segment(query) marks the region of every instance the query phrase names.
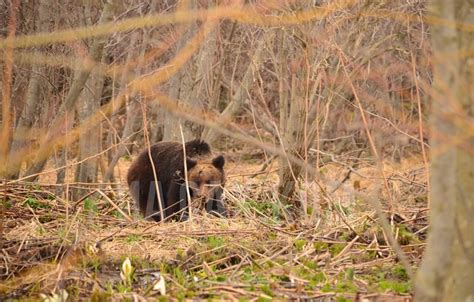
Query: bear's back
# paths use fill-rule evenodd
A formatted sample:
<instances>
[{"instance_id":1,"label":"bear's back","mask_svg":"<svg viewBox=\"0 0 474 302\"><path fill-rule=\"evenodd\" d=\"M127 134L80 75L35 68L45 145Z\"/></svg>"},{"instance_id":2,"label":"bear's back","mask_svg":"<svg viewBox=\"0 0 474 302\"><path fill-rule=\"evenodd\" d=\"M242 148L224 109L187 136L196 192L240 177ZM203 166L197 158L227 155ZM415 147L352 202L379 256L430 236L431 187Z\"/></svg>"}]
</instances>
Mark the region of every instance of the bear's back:
<instances>
[{"instance_id":1,"label":"bear's back","mask_svg":"<svg viewBox=\"0 0 474 302\"><path fill-rule=\"evenodd\" d=\"M183 148L181 143L167 141L165 142L160 142L151 146L150 150L157 175L158 180L163 183L167 183L177 171L183 172L184 166ZM144 149L133 162L129 169L127 176L127 182L129 186L134 181L150 181L154 180L153 167L152 167L149 154L148 149ZM193 140L186 143L186 156L193 158L203 156L210 154L210 147L206 142L199 140Z\"/></svg>"}]
</instances>

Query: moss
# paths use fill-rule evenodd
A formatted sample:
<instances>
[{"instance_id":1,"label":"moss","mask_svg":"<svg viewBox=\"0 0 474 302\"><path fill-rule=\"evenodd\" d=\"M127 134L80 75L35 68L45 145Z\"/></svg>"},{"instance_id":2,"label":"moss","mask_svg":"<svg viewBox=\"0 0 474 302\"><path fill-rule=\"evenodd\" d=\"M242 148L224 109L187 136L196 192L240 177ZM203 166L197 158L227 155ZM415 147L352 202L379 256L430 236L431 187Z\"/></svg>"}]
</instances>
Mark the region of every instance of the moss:
<instances>
[{"instance_id":1,"label":"moss","mask_svg":"<svg viewBox=\"0 0 474 302\"><path fill-rule=\"evenodd\" d=\"M13 205L12 201L10 199L6 199L8 200L2 201L3 206L7 209L11 209Z\"/></svg>"},{"instance_id":2,"label":"moss","mask_svg":"<svg viewBox=\"0 0 474 302\"><path fill-rule=\"evenodd\" d=\"M313 247L317 253L318 251L319 253L324 252L328 250L328 244L325 242L313 242Z\"/></svg>"},{"instance_id":3,"label":"moss","mask_svg":"<svg viewBox=\"0 0 474 302\"><path fill-rule=\"evenodd\" d=\"M247 199L243 205L251 211L260 213L266 216L265 221L272 224L272 225L278 222L281 218L281 212L282 210L279 204L272 201L258 201L250 199Z\"/></svg>"},{"instance_id":4,"label":"moss","mask_svg":"<svg viewBox=\"0 0 474 302\"><path fill-rule=\"evenodd\" d=\"M333 290L333 288L330 283L326 283L321 287L321 291L324 292L332 292Z\"/></svg>"},{"instance_id":5,"label":"moss","mask_svg":"<svg viewBox=\"0 0 474 302\"><path fill-rule=\"evenodd\" d=\"M318 273L313 273L309 280L308 287L312 289L316 289L317 286L319 286L327 281L326 275L322 272L316 272Z\"/></svg>"},{"instance_id":6,"label":"moss","mask_svg":"<svg viewBox=\"0 0 474 302\"><path fill-rule=\"evenodd\" d=\"M289 276L282 274L278 274L280 275L272 275L272 280L276 281L277 282L289 282L291 281L289 277Z\"/></svg>"},{"instance_id":7,"label":"moss","mask_svg":"<svg viewBox=\"0 0 474 302\"><path fill-rule=\"evenodd\" d=\"M97 273L101 271L102 265L101 259L98 257L93 256L88 258L82 263L82 266L87 269L93 271L91 272Z\"/></svg>"},{"instance_id":8,"label":"moss","mask_svg":"<svg viewBox=\"0 0 474 302\"><path fill-rule=\"evenodd\" d=\"M212 249L221 247L225 245L226 243L226 242L225 238L216 236L211 236L207 237L207 245Z\"/></svg>"},{"instance_id":9,"label":"moss","mask_svg":"<svg viewBox=\"0 0 474 302\"><path fill-rule=\"evenodd\" d=\"M335 297L337 302L345 302L354 301L351 299L349 299L343 296L337 296Z\"/></svg>"},{"instance_id":10,"label":"moss","mask_svg":"<svg viewBox=\"0 0 474 302\"><path fill-rule=\"evenodd\" d=\"M244 281L248 281L253 280L254 276L254 273L251 267L245 267L243 271L242 280Z\"/></svg>"},{"instance_id":11,"label":"moss","mask_svg":"<svg viewBox=\"0 0 474 302\"><path fill-rule=\"evenodd\" d=\"M60 215L56 215L56 217L54 217L53 216L53 215L48 213L38 217L38 221L41 223L47 223L57 219L59 218L61 217L57 217L58 216Z\"/></svg>"},{"instance_id":12,"label":"moss","mask_svg":"<svg viewBox=\"0 0 474 302\"><path fill-rule=\"evenodd\" d=\"M309 259L310 260L306 259L303 259L302 262L305 266L309 268L309 269L316 270L318 269L318 265L316 261Z\"/></svg>"},{"instance_id":13,"label":"moss","mask_svg":"<svg viewBox=\"0 0 474 302\"><path fill-rule=\"evenodd\" d=\"M269 285L265 284L266 285L262 285L261 288L262 292L271 297L275 296L274 295L273 291L270 287Z\"/></svg>"},{"instance_id":14,"label":"moss","mask_svg":"<svg viewBox=\"0 0 474 302\"><path fill-rule=\"evenodd\" d=\"M36 229L35 230L36 233L40 236L42 236L46 234L46 229L41 225L37 225Z\"/></svg>"},{"instance_id":15,"label":"moss","mask_svg":"<svg viewBox=\"0 0 474 302\"><path fill-rule=\"evenodd\" d=\"M142 241L143 240L142 236L136 235L130 235L126 237L125 240L128 244L131 244Z\"/></svg>"},{"instance_id":16,"label":"moss","mask_svg":"<svg viewBox=\"0 0 474 302\"><path fill-rule=\"evenodd\" d=\"M176 258L179 260L185 260L186 258L186 253L183 249L179 248L176 251Z\"/></svg>"},{"instance_id":17,"label":"moss","mask_svg":"<svg viewBox=\"0 0 474 302\"><path fill-rule=\"evenodd\" d=\"M407 229L405 225L400 225L399 228L398 236L398 240L401 245L406 245L412 243L420 243L420 241L415 234L414 234Z\"/></svg>"},{"instance_id":18,"label":"moss","mask_svg":"<svg viewBox=\"0 0 474 302\"><path fill-rule=\"evenodd\" d=\"M411 292L412 288L410 283L409 282L405 282L389 280L384 280L379 282L379 288L383 291L387 291L394 292L398 294L403 294Z\"/></svg>"},{"instance_id":19,"label":"moss","mask_svg":"<svg viewBox=\"0 0 474 302\"><path fill-rule=\"evenodd\" d=\"M346 232L342 232L338 237L339 240L344 241L350 241L353 237L354 233L353 235L352 231L344 231Z\"/></svg>"},{"instance_id":20,"label":"moss","mask_svg":"<svg viewBox=\"0 0 474 302\"><path fill-rule=\"evenodd\" d=\"M391 292L397 293L399 294L410 293L412 289L412 285L409 279L408 275L403 267L399 265L396 265L392 267L382 266L378 266L371 269L368 273L361 276L361 279L367 280L372 291Z\"/></svg>"},{"instance_id":21,"label":"moss","mask_svg":"<svg viewBox=\"0 0 474 302\"><path fill-rule=\"evenodd\" d=\"M308 286L310 288L314 289L318 286L319 286L323 283L327 282L327 278L323 271L316 270L312 269L308 269L304 267L299 266L294 269L294 274L298 277L309 281Z\"/></svg>"},{"instance_id":22,"label":"moss","mask_svg":"<svg viewBox=\"0 0 474 302\"><path fill-rule=\"evenodd\" d=\"M186 276L184 272L178 267L174 267L172 271L173 279L179 284L184 286L186 283Z\"/></svg>"},{"instance_id":23,"label":"moss","mask_svg":"<svg viewBox=\"0 0 474 302\"><path fill-rule=\"evenodd\" d=\"M98 213L98 209L96 201L92 199L88 198L87 197L84 201L83 206L85 214L86 213L92 214L96 214Z\"/></svg>"},{"instance_id":24,"label":"moss","mask_svg":"<svg viewBox=\"0 0 474 302\"><path fill-rule=\"evenodd\" d=\"M418 203L427 204L428 196L426 195L422 195L420 196L416 196L414 199L415 202Z\"/></svg>"},{"instance_id":25,"label":"moss","mask_svg":"<svg viewBox=\"0 0 474 302\"><path fill-rule=\"evenodd\" d=\"M111 299L113 294L109 291L94 291L89 298L91 302L94 302L109 301L110 298Z\"/></svg>"},{"instance_id":26,"label":"moss","mask_svg":"<svg viewBox=\"0 0 474 302\"><path fill-rule=\"evenodd\" d=\"M353 283L354 277L354 273L353 269L349 269L344 272L339 273L332 282L326 282L321 289L324 292L348 293L355 293L359 291L359 289L356 284Z\"/></svg>"},{"instance_id":27,"label":"moss","mask_svg":"<svg viewBox=\"0 0 474 302\"><path fill-rule=\"evenodd\" d=\"M218 282L225 282L227 280L227 276L225 275L216 275L213 279Z\"/></svg>"},{"instance_id":28,"label":"moss","mask_svg":"<svg viewBox=\"0 0 474 302\"><path fill-rule=\"evenodd\" d=\"M346 270L346 280L353 281L354 279L354 269L352 268L350 268Z\"/></svg>"},{"instance_id":29,"label":"moss","mask_svg":"<svg viewBox=\"0 0 474 302\"><path fill-rule=\"evenodd\" d=\"M29 197L23 202L34 210L39 209L44 209L49 208L51 207L47 204L43 203L39 201L35 198L31 197Z\"/></svg>"},{"instance_id":30,"label":"moss","mask_svg":"<svg viewBox=\"0 0 474 302\"><path fill-rule=\"evenodd\" d=\"M111 212L112 216L113 216L119 219L123 219L124 217L121 212L117 211L119 210L114 210Z\"/></svg>"},{"instance_id":31,"label":"moss","mask_svg":"<svg viewBox=\"0 0 474 302\"><path fill-rule=\"evenodd\" d=\"M343 250L346 245L345 243L334 243L329 246L329 251L332 256L336 256L337 255Z\"/></svg>"},{"instance_id":32,"label":"moss","mask_svg":"<svg viewBox=\"0 0 474 302\"><path fill-rule=\"evenodd\" d=\"M297 251L301 252L306 244L307 242L306 240L302 239L297 239L295 240L294 240L293 244Z\"/></svg>"},{"instance_id":33,"label":"moss","mask_svg":"<svg viewBox=\"0 0 474 302\"><path fill-rule=\"evenodd\" d=\"M272 231L270 232L269 232L267 236L268 240L276 240L278 237L277 233Z\"/></svg>"},{"instance_id":34,"label":"moss","mask_svg":"<svg viewBox=\"0 0 474 302\"><path fill-rule=\"evenodd\" d=\"M396 265L391 269L393 276L399 280L404 281L409 281L409 277L408 274L403 266L399 265Z\"/></svg>"},{"instance_id":35,"label":"moss","mask_svg":"<svg viewBox=\"0 0 474 302\"><path fill-rule=\"evenodd\" d=\"M358 288L352 281L344 280L345 281L341 281L337 282L335 288L334 286L334 290L335 292L344 293L355 293L359 291Z\"/></svg>"}]
</instances>

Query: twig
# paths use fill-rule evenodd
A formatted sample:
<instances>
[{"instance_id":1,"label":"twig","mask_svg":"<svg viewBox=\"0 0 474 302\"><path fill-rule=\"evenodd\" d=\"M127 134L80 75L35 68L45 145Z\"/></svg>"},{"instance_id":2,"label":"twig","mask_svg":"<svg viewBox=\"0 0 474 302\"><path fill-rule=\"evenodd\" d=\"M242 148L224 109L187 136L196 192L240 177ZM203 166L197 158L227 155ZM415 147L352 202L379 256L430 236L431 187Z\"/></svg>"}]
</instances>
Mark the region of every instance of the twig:
<instances>
[{"instance_id":1,"label":"twig","mask_svg":"<svg viewBox=\"0 0 474 302\"><path fill-rule=\"evenodd\" d=\"M134 221L119 207L105 194L101 191L102 190L97 189L94 191L98 193L102 196L118 211L130 222Z\"/></svg>"}]
</instances>

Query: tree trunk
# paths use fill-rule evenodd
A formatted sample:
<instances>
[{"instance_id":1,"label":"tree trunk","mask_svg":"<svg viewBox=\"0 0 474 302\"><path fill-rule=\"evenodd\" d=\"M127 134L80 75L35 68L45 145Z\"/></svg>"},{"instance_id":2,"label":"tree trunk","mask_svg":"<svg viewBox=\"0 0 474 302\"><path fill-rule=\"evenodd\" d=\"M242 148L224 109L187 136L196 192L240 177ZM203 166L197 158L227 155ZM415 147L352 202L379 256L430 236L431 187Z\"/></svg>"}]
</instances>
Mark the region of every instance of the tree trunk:
<instances>
[{"instance_id":1,"label":"tree trunk","mask_svg":"<svg viewBox=\"0 0 474 302\"><path fill-rule=\"evenodd\" d=\"M66 168L68 156L67 150L67 146L66 148L58 148L58 150L55 150L54 163L55 161L55 168L57 169L56 174L56 184L64 184L66 177L67 168ZM65 187L63 186L56 186L55 190L55 194L59 196L64 196L65 191Z\"/></svg>"},{"instance_id":2,"label":"tree trunk","mask_svg":"<svg viewBox=\"0 0 474 302\"><path fill-rule=\"evenodd\" d=\"M79 140L78 156L77 159L79 163L76 167L75 182L86 183L97 183L98 162L99 160L101 130L96 128L91 128L81 134ZM78 116L80 121L86 120L90 116L100 109L100 99L102 95L104 80L104 75L93 74L89 78L86 85L87 89L83 90L79 99L78 107ZM82 190L75 191L74 198L76 199L81 197L80 195L86 193Z\"/></svg>"},{"instance_id":3,"label":"tree trunk","mask_svg":"<svg viewBox=\"0 0 474 302\"><path fill-rule=\"evenodd\" d=\"M307 122L306 118L307 110L305 102L309 102L310 95L307 80L311 75L311 68L303 68L304 59L314 61L308 58L308 53L299 43L295 37L284 30L281 30L276 37L276 43L280 46L277 48L278 53L274 57L279 83L279 130L280 136L278 138L287 155L303 159L308 146L307 142L311 140L305 131ZM289 161L287 156L280 156L279 163L279 176L278 191L283 201L294 206L293 210L297 210L301 208L302 204L301 200L293 198L299 177L302 171L302 167ZM317 123L317 121L309 121L312 123Z\"/></svg>"},{"instance_id":4,"label":"tree trunk","mask_svg":"<svg viewBox=\"0 0 474 302\"><path fill-rule=\"evenodd\" d=\"M100 144L101 134L99 129L89 129L80 134L78 152L77 160L80 161L76 167L75 182L82 183L97 183L98 164L99 160L98 154L100 151ZM105 79L103 74L91 74L86 83L86 89L83 90L79 98L77 109L79 120L83 121L95 113L100 107L100 103ZM85 16L87 25L93 25L92 19L91 3L87 3L85 6ZM73 192L73 197L75 200L79 199L82 195L88 193L82 189L78 189ZM83 185L79 185L81 188Z\"/></svg>"},{"instance_id":5,"label":"tree trunk","mask_svg":"<svg viewBox=\"0 0 474 302\"><path fill-rule=\"evenodd\" d=\"M140 102L133 97L127 102L126 109L126 120L124 128L118 145L117 150L111 159L103 176L103 182L105 183L111 181L113 178L114 173L114 169L118 162L120 158L127 154L127 147L123 144L133 141L133 137L132 136L135 130L135 125L138 118L140 114Z\"/></svg>"},{"instance_id":6,"label":"tree trunk","mask_svg":"<svg viewBox=\"0 0 474 302\"><path fill-rule=\"evenodd\" d=\"M424 257L416 279L415 297L416 301L471 301L474 296L474 237L472 217L474 217L474 154L474 139L471 132L474 115L474 88L472 84L474 80L474 33L467 30L467 23L472 26L474 18L474 4L468 1L458 0L449 1L439 0L432 0L429 8L432 14L447 22L439 22L432 27L433 51L435 57L434 76L434 89L431 116L431 193L430 231ZM460 25L454 28L454 24Z\"/></svg>"},{"instance_id":7,"label":"tree trunk","mask_svg":"<svg viewBox=\"0 0 474 302\"><path fill-rule=\"evenodd\" d=\"M78 70L64 102L63 103L56 118L52 121L51 125L40 146L35 159L35 164L28 168L25 174L26 176L33 175L27 180L32 181L37 179L36 174L42 171L46 163L54 145L54 139L57 133L64 129L64 116L66 112L72 112L79 97L89 77L91 70L79 69ZM107 37L98 37L93 42L90 51L90 58L94 61L99 63L102 59L103 50ZM105 3L99 22L97 23L102 24L112 21L115 5L114 0L109 0Z\"/></svg>"},{"instance_id":8,"label":"tree trunk","mask_svg":"<svg viewBox=\"0 0 474 302\"><path fill-rule=\"evenodd\" d=\"M124 133L132 132L127 129L133 124L129 121L129 116L130 108L129 110L130 102L126 101L126 111L127 113L126 122L120 141L119 140L117 131L113 128L116 124L119 116L116 111L120 109L120 106L114 106L110 126L106 140L106 146L117 145L117 148L112 148L107 152L108 164L103 174L103 182L114 181L114 169L121 156L125 153L126 149L123 145L124 141L123 142L124 137L128 138L128 134L125 137ZM129 78L132 68L130 63L136 55L135 49L128 51L121 77L120 77L117 89L113 89L119 92L125 89L129 82ZM137 31L132 34L130 41L130 45L135 45L139 36L139 32ZM111 102L117 102L117 97L118 93L113 93ZM116 78L114 74L114 83ZM141 48L144 50L145 47Z\"/></svg>"},{"instance_id":9,"label":"tree trunk","mask_svg":"<svg viewBox=\"0 0 474 302\"><path fill-rule=\"evenodd\" d=\"M186 31L181 36L176 46L176 55L185 49L185 47L191 47L188 43L194 36L198 37L205 35L199 51L197 55L195 55L176 72L170 81L170 87L169 96L179 102L184 103L194 108L198 114L204 110L206 98L204 83L206 83L206 78L211 75L216 44L215 39L217 21L213 20L209 21L205 21L199 29L197 22L191 23ZM164 131L163 140L168 140L181 141L180 123L182 126L185 141L200 137L202 133L202 126L176 117L170 114L166 114L164 124ZM182 1L182 9L194 9L199 6L196 0Z\"/></svg>"},{"instance_id":10,"label":"tree trunk","mask_svg":"<svg viewBox=\"0 0 474 302\"><path fill-rule=\"evenodd\" d=\"M12 146L9 155L10 158L16 154L28 144L28 140L24 137L34 124L37 111L37 106L40 101L40 88L42 81L42 75L47 71L45 67L35 63L32 67L31 77L28 85L26 102L20 115L18 121L18 123L14 131ZM37 32L47 32L49 29L49 25L51 1L49 0L43 0L39 2L37 28ZM7 179L14 179L18 178L21 169L22 161L13 161L13 164L9 166L8 172L6 176ZM36 51L37 55L42 52Z\"/></svg>"},{"instance_id":11,"label":"tree trunk","mask_svg":"<svg viewBox=\"0 0 474 302\"><path fill-rule=\"evenodd\" d=\"M2 77L1 81L2 87L1 98L2 110L1 114L0 143L0 162L7 163L7 159L11 141L12 122L11 95L13 78L14 54L14 49L11 40L15 37L17 24L17 11L19 7L19 1L11 1L11 8L8 23L8 35L6 39L6 48L2 54L3 60ZM7 174L8 168L4 163L0 169L0 178Z\"/></svg>"},{"instance_id":12,"label":"tree trunk","mask_svg":"<svg viewBox=\"0 0 474 302\"><path fill-rule=\"evenodd\" d=\"M291 81L290 104L288 117L285 119L286 123L280 132L282 137L281 142L286 153L293 156L301 158L304 153L304 138L305 112L304 95L296 74L293 74ZM290 163L286 156L280 156L280 164L278 190L284 201L294 205L296 209L301 208L301 203L298 199L291 203L290 201L294 194L298 179L302 170L301 166ZM286 106L283 110L287 110Z\"/></svg>"},{"instance_id":13,"label":"tree trunk","mask_svg":"<svg viewBox=\"0 0 474 302\"><path fill-rule=\"evenodd\" d=\"M189 93L192 89L194 79L193 74L194 73L193 66L193 58L192 58L182 66L181 69L176 72L170 80L170 85L169 96L179 102L186 102L185 98L189 96ZM180 129L179 125L184 123L185 121L178 118L170 114L165 115L164 128L164 140L181 141ZM187 42L195 35L198 29L197 22L193 22L188 25L188 29L181 34L181 36L176 44L176 56L185 47L187 46ZM190 10L197 6L194 0L188 1L181 1L181 5L177 9ZM189 121L186 126L183 125L183 133L186 140L192 139L192 132L189 126Z\"/></svg>"},{"instance_id":14,"label":"tree trunk","mask_svg":"<svg viewBox=\"0 0 474 302\"><path fill-rule=\"evenodd\" d=\"M103 176L103 182L108 182L113 179L114 169L119 159L127 153L128 150L124 143L133 141L133 135L137 122L137 120L140 116L140 111L141 107L137 96L131 95L128 100L126 107L126 121L116 153L112 157L106 170ZM137 48L141 51L138 54L132 51L130 52L131 56L127 57L127 62L133 57L139 57L138 65L133 72L127 72L123 74L126 75L132 74L134 79L141 74L143 66L145 62L145 53L150 41L150 32L149 31L142 33L142 42L141 47ZM139 32L135 32L132 38L133 44L138 40ZM125 81L127 78L125 75L122 79L121 83L122 89L129 83Z\"/></svg>"},{"instance_id":15,"label":"tree trunk","mask_svg":"<svg viewBox=\"0 0 474 302\"><path fill-rule=\"evenodd\" d=\"M244 105L247 94L251 86L255 79L255 73L259 70L263 60L263 52L266 41L262 38L259 42L250 60L247 68L240 84L235 94L233 94L232 98L229 103L224 110L219 116L219 119L224 120L230 120L236 116L240 111ZM213 144L219 137L219 133L213 129L209 128L204 131L202 136L209 144Z\"/></svg>"}]
</instances>

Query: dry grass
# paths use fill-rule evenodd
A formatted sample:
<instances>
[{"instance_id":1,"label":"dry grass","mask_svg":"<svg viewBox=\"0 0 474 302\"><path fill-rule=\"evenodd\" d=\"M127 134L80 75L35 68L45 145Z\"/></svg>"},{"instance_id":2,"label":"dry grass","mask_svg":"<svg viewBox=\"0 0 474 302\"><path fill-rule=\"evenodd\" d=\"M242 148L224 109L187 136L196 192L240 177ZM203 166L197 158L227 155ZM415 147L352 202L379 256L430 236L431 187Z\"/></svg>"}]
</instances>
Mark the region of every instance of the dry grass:
<instances>
[{"instance_id":1,"label":"dry grass","mask_svg":"<svg viewBox=\"0 0 474 302\"><path fill-rule=\"evenodd\" d=\"M267 172L252 176L261 166L242 160L237 152L229 157L240 162L228 165L229 178L226 196L232 215L231 219L221 219L207 215L195 217L191 222L159 224L142 220L130 208L130 200L126 193L97 186L109 199L98 194L92 195L78 203L62 199L54 194L56 188L50 185L30 184L23 183L2 186L0 194L8 201L3 229L0 296L4 298L37 297L39 293L52 293L64 288L73 298L152 299L160 295L152 289L155 273L160 272L165 278L169 296L180 299L277 299L296 299L349 300L366 298L370 301L410 301L411 284L407 274L387 242L386 236L378 224L376 214L367 203L349 192L371 192L370 178L377 172L363 166L329 198L310 196L311 200L318 200L319 206L313 213L298 221L290 219L274 195L272 185L276 183L275 164L268 167ZM391 220L392 230L413 266L417 267L424 244L426 225L426 190L423 170L410 160L398 166L387 165L389 180L398 204ZM120 265L128 256L136 270L133 286L126 288L120 278ZM328 171L325 179L340 179L345 168L333 164L325 166ZM131 223L118 213L113 203L134 219Z\"/></svg>"}]
</instances>

